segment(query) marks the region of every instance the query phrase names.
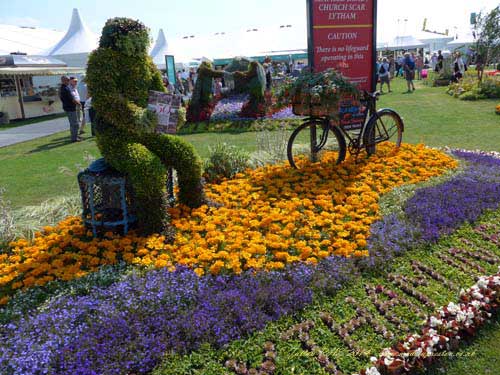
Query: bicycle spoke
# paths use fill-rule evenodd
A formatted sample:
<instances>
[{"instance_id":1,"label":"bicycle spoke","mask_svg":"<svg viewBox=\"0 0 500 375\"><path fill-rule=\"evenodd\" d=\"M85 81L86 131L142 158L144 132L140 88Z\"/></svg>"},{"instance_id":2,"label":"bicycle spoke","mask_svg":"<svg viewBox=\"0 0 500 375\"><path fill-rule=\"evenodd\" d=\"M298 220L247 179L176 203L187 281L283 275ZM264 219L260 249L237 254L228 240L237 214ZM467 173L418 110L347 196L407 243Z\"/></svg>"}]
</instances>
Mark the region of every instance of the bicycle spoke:
<instances>
[{"instance_id":1,"label":"bicycle spoke","mask_svg":"<svg viewBox=\"0 0 500 375\"><path fill-rule=\"evenodd\" d=\"M345 143L344 138L340 135L338 130L332 130L329 126L325 126L324 122L316 121L311 121L302 125L293 132L288 145L288 157L291 165L296 168L303 166L309 162L315 163L316 162L335 164L343 160L345 156Z\"/></svg>"}]
</instances>

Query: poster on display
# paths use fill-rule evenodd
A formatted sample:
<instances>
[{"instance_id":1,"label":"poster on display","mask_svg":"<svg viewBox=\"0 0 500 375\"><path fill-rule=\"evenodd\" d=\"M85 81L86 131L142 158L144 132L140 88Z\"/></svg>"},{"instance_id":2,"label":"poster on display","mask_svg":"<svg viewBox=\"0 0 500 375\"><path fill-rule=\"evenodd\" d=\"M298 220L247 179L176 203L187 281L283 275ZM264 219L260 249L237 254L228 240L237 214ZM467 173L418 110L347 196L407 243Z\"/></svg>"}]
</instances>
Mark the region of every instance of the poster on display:
<instances>
[{"instance_id":1,"label":"poster on display","mask_svg":"<svg viewBox=\"0 0 500 375\"><path fill-rule=\"evenodd\" d=\"M175 60L173 55L165 55L166 69L167 76L170 83L174 86L176 85L175 63Z\"/></svg>"},{"instance_id":2,"label":"poster on display","mask_svg":"<svg viewBox=\"0 0 500 375\"><path fill-rule=\"evenodd\" d=\"M181 105L181 95L175 95L157 91L149 91L148 109L156 113L158 119L158 123L156 131L158 133L175 134L179 115L179 109Z\"/></svg>"},{"instance_id":3,"label":"poster on display","mask_svg":"<svg viewBox=\"0 0 500 375\"><path fill-rule=\"evenodd\" d=\"M320 72L333 67L340 72L361 90L372 92L376 90L376 16L377 0L307 0L308 18L308 39L309 63L315 71Z\"/></svg>"}]
</instances>

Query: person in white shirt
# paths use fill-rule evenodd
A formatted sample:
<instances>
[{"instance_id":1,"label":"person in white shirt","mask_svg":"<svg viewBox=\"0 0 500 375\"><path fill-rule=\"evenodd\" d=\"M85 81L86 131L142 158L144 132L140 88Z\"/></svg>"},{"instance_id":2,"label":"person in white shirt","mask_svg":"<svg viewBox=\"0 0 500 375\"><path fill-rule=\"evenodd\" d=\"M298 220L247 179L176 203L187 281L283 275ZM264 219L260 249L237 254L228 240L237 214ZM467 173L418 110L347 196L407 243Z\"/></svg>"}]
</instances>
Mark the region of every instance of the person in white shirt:
<instances>
[{"instance_id":1,"label":"person in white shirt","mask_svg":"<svg viewBox=\"0 0 500 375\"><path fill-rule=\"evenodd\" d=\"M92 97L88 96L86 102L85 100L84 115L87 124L88 122L91 126L91 135L95 137L95 110L93 109L92 102Z\"/></svg>"},{"instance_id":2,"label":"person in white shirt","mask_svg":"<svg viewBox=\"0 0 500 375\"><path fill-rule=\"evenodd\" d=\"M88 97L87 89L87 85L85 82L85 77L82 77L80 81L77 81L77 83L76 88L80 98L81 108L82 111L84 111L86 101ZM84 128L86 124L86 119L85 115L83 115L79 133L82 134L84 133Z\"/></svg>"},{"instance_id":3,"label":"person in white shirt","mask_svg":"<svg viewBox=\"0 0 500 375\"><path fill-rule=\"evenodd\" d=\"M78 92L77 87L78 82L77 78L72 76L71 78L70 76L69 87L74 100L78 103L76 107L77 120L79 129L79 134L83 134L82 127L82 108L80 96Z\"/></svg>"},{"instance_id":4,"label":"person in white shirt","mask_svg":"<svg viewBox=\"0 0 500 375\"><path fill-rule=\"evenodd\" d=\"M453 62L453 65L454 75L452 79L453 82L458 82L465 74L465 65L463 60L459 51L458 50L455 54L455 58Z\"/></svg>"}]
</instances>

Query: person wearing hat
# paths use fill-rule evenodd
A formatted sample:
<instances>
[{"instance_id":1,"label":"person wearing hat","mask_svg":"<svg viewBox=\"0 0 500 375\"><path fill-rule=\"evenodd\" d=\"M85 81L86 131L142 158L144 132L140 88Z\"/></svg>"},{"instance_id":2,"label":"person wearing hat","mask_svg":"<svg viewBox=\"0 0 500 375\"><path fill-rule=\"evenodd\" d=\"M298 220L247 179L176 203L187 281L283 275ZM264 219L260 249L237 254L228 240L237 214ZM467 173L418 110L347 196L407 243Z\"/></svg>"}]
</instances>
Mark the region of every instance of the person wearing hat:
<instances>
[{"instance_id":1,"label":"person wearing hat","mask_svg":"<svg viewBox=\"0 0 500 375\"><path fill-rule=\"evenodd\" d=\"M59 96L62 103L63 109L67 115L70 124L71 142L77 142L82 140L78 137L79 125L77 114L77 105L80 105L80 103L76 101L72 93L70 86L70 79L66 76L61 76L61 86L59 92Z\"/></svg>"}]
</instances>

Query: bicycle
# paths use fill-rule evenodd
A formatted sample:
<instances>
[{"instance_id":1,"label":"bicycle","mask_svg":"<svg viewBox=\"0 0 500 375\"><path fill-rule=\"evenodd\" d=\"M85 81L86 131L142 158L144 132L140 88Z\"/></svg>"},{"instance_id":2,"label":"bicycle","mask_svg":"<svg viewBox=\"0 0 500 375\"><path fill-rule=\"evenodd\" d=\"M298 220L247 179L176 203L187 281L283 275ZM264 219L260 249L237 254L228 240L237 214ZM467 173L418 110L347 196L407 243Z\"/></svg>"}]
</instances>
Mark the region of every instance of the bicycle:
<instances>
[{"instance_id":1,"label":"bicycle","mask_svg":"<svg viewBox=\"0 0 500 375\"><path fill-rule=\"evenodd\" d=\"M396 111L386 108L376 111L376 101L381 93L377 92L371 93L365 92L360 102L361 106L354 106L350 108L358 108L355 119L349 119L349 111L342 113L335 119L327 114L321 113L321 108L314 108L314 104L310 107L309 114L301 125L292 132L287 145L287 154L290 165L294 168L300 169L300 160L308 159L312 162L333 162L338 165L345 159L347 150L357 158L362 151L366 150L368 156L376 153L376 145L381 142L390 141L394 142L397 148L401 145L404 124L402 119ZM301 112L294 109L295 113Z\"/></svg>"}]
</instances>

